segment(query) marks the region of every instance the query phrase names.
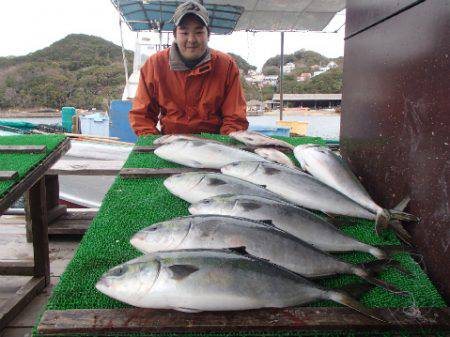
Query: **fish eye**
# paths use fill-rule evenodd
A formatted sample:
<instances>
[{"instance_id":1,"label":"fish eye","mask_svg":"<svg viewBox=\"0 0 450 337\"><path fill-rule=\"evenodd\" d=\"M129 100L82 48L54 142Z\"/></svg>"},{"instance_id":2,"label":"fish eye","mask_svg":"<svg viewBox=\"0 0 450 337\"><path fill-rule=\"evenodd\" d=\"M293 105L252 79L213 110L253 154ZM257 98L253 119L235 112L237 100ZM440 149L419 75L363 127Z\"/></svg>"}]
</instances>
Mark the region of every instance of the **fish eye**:
<instances>
[{"instance_id":1,"label":"fish eye","mask_svg":"<svg viewBox=\"0 0 450 337\"><path fill-rule=\"evenodd\" d=\"M112 270L110 274L110 276L118 277L123 275L126 271L126 268L123 266L119 266L121 267L117 267L117 268Z\"/></svg>"},{"instance_id":2,"label":"fish eye","mask_svg":"<svg viewBox=\"0 0 450 337\"><path fill-rule=\"evenodd\" d=\"M203 199L202 203L208 205L209 203L210 205L212 201L208 199L204 200Z\"/></svg>"},{"instance_id":3,"label":"fish eye","mask_svg":"<svg viewBox=\"0 0 450 337\"><path fill-rule=\"evenodd\" d=\"M158 226L154 225L155 226L148 227L146 230L146 231L151 232L158 230Z\"/></svg>"}]
</instances>

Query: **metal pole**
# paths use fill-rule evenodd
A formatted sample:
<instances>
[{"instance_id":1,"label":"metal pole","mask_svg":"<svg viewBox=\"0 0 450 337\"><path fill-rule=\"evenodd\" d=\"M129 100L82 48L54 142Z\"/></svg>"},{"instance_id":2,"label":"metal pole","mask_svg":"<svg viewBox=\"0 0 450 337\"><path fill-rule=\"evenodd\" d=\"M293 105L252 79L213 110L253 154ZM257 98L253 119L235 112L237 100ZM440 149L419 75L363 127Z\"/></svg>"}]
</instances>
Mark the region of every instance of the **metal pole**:
<instances>
[{"instance_id":1,"label":"metal pole","mask_svg":"<svg viewBox=\"0 0 450 337\"><path fill-rule=\"evenodd\" d=\"M283 73L284 61L284 32L281 32L281 47L280 66L280 82L279 86L280 102L280 113L279 117L280 121L283 120L283 79L284 71Z\"/></svg>"}]
</instances>

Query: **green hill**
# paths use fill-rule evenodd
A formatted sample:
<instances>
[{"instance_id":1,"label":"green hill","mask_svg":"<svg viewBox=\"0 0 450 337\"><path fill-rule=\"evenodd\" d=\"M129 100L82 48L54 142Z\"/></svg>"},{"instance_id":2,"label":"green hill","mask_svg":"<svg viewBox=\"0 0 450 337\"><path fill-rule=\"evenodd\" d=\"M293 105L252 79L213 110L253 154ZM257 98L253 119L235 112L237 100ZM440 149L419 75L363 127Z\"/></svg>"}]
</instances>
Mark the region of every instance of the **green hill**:
<instances>
[{"instance_id":1,"label":"green hill","mask_svg":"<svg viewBox=\"0 0 450 337\"><path fill-rule=\"evenodd\" d=\"M13 109L42 107L59 109L63 106L73 106L86 109L94 108L103 109L107 107L110 100L121 98L125 80L121 48L113 43L98 37L78 34L73 34L45 48L24 56L0 58L0 109ZM131 70L132 52L126 51L127 59Z\"/></svg>"}]
</instances>

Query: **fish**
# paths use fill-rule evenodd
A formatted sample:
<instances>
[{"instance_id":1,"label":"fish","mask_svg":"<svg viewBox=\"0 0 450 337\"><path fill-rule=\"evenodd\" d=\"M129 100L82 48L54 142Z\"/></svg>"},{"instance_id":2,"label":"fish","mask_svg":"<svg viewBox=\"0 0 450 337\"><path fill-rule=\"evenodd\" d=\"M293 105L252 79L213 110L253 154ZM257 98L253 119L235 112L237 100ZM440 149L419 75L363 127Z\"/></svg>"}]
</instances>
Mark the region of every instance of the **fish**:
<instances>
[{"instance_id":1,"label":"fish","mask_svg":"<svg viewBox=\"0 0 450 337\"><path fill-rule=\"evenodd\" d=\"M318 180L340 192L376 215L376 230L379 235L382 228L387 228L390 219L419 222L419 220L416 216L403 212L394 209L390 210L384 208L375 203L361 183L348 166L340 157L328 148L314 144L309 144L305 145L299 145L295 147L294 154L304 170L308 172Z\"/></svg>"},{"instance_id":2,"label":"fish","mask_svg":"<svg viewBox=\"0 0 450 337\"><path fill-rule=\"evenodd\" d=\"M281 201L285 200L282 197L262 187L241 179L218 173L198 172L188 172L190 173L175 174L165 179L163 183L166 188L174 195L190 203L194 203L207 198L223 194L247 194L263 196L267 198Z\"/></svg>"},{"instance_id":3,"label":"fish","mask_svg":"<svg viewBox=\"0 0 450 337\"><path fill-rule=\"evenodd\" d=\"M358 251L368 253L379 259L384 259L388 256L383 250L357 240L345 234L323 218L305 209L292 204L262 197L253 195L220 195L202 200L189 206L188 210L192 215L207 214L226 215L251 219L268 223L304 241L321 250L328 252L339 252Z\"/></svg>"},{"instance_id":4,"label":"fish","mask_svg":"<svg viewBox=\"0 0 450 337\"><path fill-rule=\"evenodd\" d=\"M293 161L286 155L284 153L273 148L258 148L254 150L254 152L264 158L272 162L274 162L282 164L292 168L297 169L297 167Z\"/></svg>"},{"instance_id":5,"label":"fish","mask_svg":"<svg viewBox=\"0 0 450 337\"><path fill-rule=\"evenodd\" d=\"M203 168L220 169L221 167L233 162L245 160L267 161L266 159L252 152L239 149L219 143L206 141L192 140L178 140L162 145L155 149L154 153L161 158L173 162L186 166L196 168Z\"/></svg>"},{"instance_id":6,"label":"fish","mask_svg":"<svg viewBox=\"0 0 450 337\"><path fill-rule=\"evenodd\" d=\"M359 302L347 294L338 290L324 288L296 274L252 256L228 250L180 250L148 254L115 267L103 274L96 284L96 289L109 297L137 307L159 309L171 309L188 313L207 311L228 311L267 308L281 308L301 305L319 300L331 300L349 307L369 317L385 321Z\"/></svg>"},{"instance_id":7,"label":"fish","mask_svg":"<svg viewBox=\"0 0 450 337\"><path fill-rule=\"evenodd\" d=\"M170 143L177 140L196 140L214 142L218 143L219 142L211 139L209 139L195 136L187 134L168 134L160 137L154 140L153 143L155 145L161 145L165 144Z\"/></svg>"},{"instance_id":8,"label":"fish","mask_svg":"<svg viewBox=\"0 0 450 337\"><path fill-rule=\"evenodd\" d=\"M348 216L373 220L377 219L375 215L359 204L308 174L275 163L251 161L233 163L222 167L221 173L232 176L263 186L270 191L293 203L306 208L320 211L327 214Z\"/></svg>"},{"instance_id":9,"label":"fish","mask_svg":"<svg viewBox=\"0 0 450 337\"><path fill-rule=\"evenodd\" d=\"M286 148L293 150L294 146L284 141L279 140L265 135L254 131L244 130L246 131L237 131L229 133L229 137L237 140L247 145L254 146L274 146Z\"/></svg>"},{"instance_id":10,"label":"fish","mask_svg":"<svg viewBox=\"0 0 450 337\"><path fill-rule=\"evenodd\" d=\"M402 293L398 288L374 277L361 266L357 266L339 259L310 245L294 236L267 224L247 219L228 216L212 215L197 215L177 218L154 224L139 231L130 239L130 243L144 254L160 251L183 249L221 249L237 247L244 247L249 254L265 260L308 278L317 278L345 274L352 274L360 277L367 281L394 293Z\"/></svg>"}]
</instances>

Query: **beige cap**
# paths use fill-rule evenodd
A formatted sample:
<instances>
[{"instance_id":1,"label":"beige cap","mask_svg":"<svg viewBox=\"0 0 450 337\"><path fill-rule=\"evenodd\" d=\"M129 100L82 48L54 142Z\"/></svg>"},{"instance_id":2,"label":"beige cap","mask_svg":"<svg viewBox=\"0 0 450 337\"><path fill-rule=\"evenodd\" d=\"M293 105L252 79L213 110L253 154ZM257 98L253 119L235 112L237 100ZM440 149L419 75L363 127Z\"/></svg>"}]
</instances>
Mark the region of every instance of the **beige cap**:
<instances>
[{"instance_id":1,"label":"beige cap","mask_svg":"<svg viewBox=\"0 0 450 337\"><path fill-rule=\"evenodd\" d=\"M174 14L172 19L175 25L178 26L184 17L189 14L193 14L200 18L200 20L206 25L204 26L209 26L209 17L208 12L204 6L199 3L195 1L190 0L183 3L177 7Z\"/></svg>"}]
</instances>

